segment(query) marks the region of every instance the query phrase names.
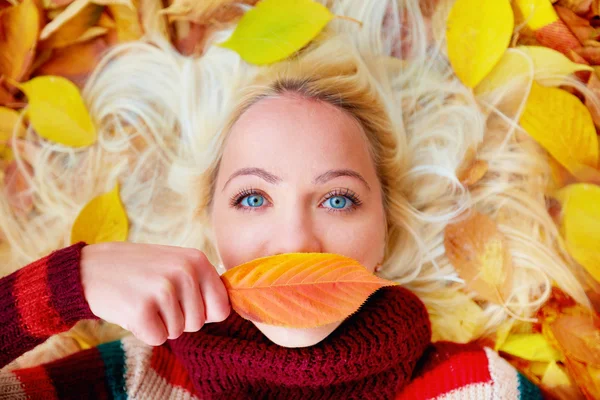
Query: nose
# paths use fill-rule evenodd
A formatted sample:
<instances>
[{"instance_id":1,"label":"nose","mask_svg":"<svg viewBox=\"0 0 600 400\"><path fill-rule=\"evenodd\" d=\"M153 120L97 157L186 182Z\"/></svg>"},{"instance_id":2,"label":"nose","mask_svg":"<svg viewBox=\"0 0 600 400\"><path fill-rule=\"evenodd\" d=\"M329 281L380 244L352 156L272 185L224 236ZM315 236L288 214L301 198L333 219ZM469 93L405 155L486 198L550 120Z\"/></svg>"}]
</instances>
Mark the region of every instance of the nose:
<instances>
[{"instance_id":1,"label":"nose","mask_svg":"<svg viewBox=\"0 0 600 400\"><path fill-rule=\"evenodd\" d=\"M304 252L323 252L323 247L320 235L310 214L296 210L279 219L280 222L272 234L270 254L274 255L283 253Z\"/></svg>"}]
</instances>

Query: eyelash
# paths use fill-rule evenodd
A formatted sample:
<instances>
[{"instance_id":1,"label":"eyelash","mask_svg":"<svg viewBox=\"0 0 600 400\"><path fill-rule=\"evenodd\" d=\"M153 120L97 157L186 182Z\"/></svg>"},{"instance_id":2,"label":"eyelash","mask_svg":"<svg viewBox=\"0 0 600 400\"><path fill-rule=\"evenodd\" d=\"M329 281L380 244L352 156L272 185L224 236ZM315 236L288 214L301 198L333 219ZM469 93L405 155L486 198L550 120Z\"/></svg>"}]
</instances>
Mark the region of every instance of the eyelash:
<instances>
[{"instance_id":1,"label":"eyelash","mask_svg":"<svg viewBox=\"0 0 600 400\"><path fill-rule=\"evenodd\" d=\"M351 212L363 204L362 202L357 194L347 188L342 189L335 189L328 193L323 201L324 202L333 197L341 196L346 197L352 201L351 206L345 209L338 210L331 208L326 208L327 212L336 213L342 212L343 213ZM245 211L255 211L250 207L243 206L239 203L246 197L252 195L261 195L265 197L260 191L253 188L245 188L233 195L230 199L230 206Z\"/></svg>"}]
</instances>

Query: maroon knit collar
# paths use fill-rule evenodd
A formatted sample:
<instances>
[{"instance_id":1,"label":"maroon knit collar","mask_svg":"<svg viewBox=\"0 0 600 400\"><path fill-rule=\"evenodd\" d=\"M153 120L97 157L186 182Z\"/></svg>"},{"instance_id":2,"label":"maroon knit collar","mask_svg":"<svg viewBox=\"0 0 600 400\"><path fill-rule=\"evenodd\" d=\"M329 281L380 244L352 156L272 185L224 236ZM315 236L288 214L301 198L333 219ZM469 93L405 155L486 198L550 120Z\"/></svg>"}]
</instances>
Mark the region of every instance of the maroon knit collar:
<instances>
[{"instance_id":1,"label":"maroon knit collar","mask_svg":"<svg viewBox=\"0 0 600 400\"><path fill-rule=\"evenodd\" d=\"M323 341L311 347L291 349L274 344L251 323L233 312L227 320L221 323L207 324L197 333L185 333L176 340L169 341L169 346L188 371L200 399L317 398L340 398L381 399L392 398L409 380L416 363L430 342L431 328L425 307L417 297L406 289L397 286L383 288L374 293L358 312L351 316Z\"/></svg>"}]
</instances>

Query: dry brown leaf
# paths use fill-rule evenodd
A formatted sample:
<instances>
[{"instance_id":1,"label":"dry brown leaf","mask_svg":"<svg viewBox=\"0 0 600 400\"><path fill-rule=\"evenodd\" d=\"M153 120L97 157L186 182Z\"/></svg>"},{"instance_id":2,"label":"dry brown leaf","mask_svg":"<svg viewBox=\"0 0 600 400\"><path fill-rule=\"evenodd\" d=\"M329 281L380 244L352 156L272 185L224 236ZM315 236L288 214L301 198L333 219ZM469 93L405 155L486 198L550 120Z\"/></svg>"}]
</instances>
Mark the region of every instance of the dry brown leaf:
<instances>
[{"instance_id":1,"label":"dry brown leaf","mask_svg":"<svg viewBox=\"0 0 600 400\"><path fill-rule=\"evenodd\" d=\"M36 75L53 75L62 76L72 81L80 88L82 88L89 75L100 60L108 46L102 38L97 38L87 42L75 44L64 48L54 50L50 59L39 67L36 71Z\"/></svg>"},{"instance_id":2,"label":"dry brown leaf","mask_svg":"<svg viewBox=\"0 0 600 400\"><path fill-rule=\"evenodd\" d=\"M447 226L445 230L444 244L448 258L469 289L473 290L480 298L496 303L503 303L508 297L512 288L513 265L504 236L498 229L494 219L475 211L465 219Z\"/></svg>"},{"instance_id":3,"label":"dry brown leaf","mask_svg":"<svg viewBox=\"0 0 600 400\"><path fill-rule=\"evenodd\" d=\"M554 337L564 350L566 355L586 364L600 369L600 320L590 312L586 315L559 315L554 322L549 325Z\"/></svg>"},{"instance_id":4,"label":"dry brown leaf","mask_svg":"<svg viewBox=\"0 0 600 400\"><path fill-rule=\"evenodd\" d=\"M588 40L595 39L599 36L595 28L593 28L588 20L580 17L571 10L567 8L559 6L555 6L556 12L561 20L565 23L582 45Z\"/></svg>"},{"instance_id":5,"label":"dry brown leaf","mask_svg":"<svg viewBox=\"0 0 600 400\"><path fill-rule=\"evenodd\" d=\"M31 66L34 60L39 30L40 17L38 8L33 0L25 0L17 6L3 9L0 13L0 76L4 76L20 82L26 80L29 75ZM0 99L2 103L10 101L10 97L5 94Z\"/></svg>"},{"instance_id":6,"label":"dry brown leaf","mask_svg":"<svg viewBox=\"0 0 600 400\"><path fill-rule=\"evenodd\" d=\"M592 4L593 0L558 0L555 4L569 9L575 13L579 15L584 16L590 11Z\"/></svg>"},{"instance_id":7,"label":"dry brown leaf","mask_svg":"<svg viewBox=\"0 0 600 400\"><path fill-rule=\"evenodd\" d=\"M62 12L53 20L45 26L40 35L42 41L39 45L43 48L58 48L67 46L74 43L90 28L96 25L103 10L103 7L92 3L88 0L75 0Z\"/></svg>"},{"instance_id":8,"label":"dry brown leaf","mask_svg":"<svg viewBox=\"0 0 600 400\"><path fill-rule=\"evenodd\" d=\"M231 21L243 15L243 10L240 6L240 4L252 5L257 4L258 0L208 0L201 1L184 0L176 0L167 8L160 13L167 15L170 21L179 20L186 20L201 24L209 24L215 22L220 22L222 23Z\"/></svg>"}]
</instances>

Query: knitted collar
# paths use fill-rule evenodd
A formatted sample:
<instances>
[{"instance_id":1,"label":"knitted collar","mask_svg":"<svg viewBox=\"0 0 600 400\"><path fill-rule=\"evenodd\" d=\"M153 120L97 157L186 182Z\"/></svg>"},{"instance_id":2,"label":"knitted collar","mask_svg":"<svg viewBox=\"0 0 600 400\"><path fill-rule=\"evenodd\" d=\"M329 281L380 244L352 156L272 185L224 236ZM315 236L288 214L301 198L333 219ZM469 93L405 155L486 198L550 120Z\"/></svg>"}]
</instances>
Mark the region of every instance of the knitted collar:
<instances>
[{"instance_id":1,"label":"knitted collar","mask_svg":"<svg viewBox=\"0 0 600 400\"><path fill-rule=\"evenodd\" d=\"M358 311L343 322L336 330L320 343L307 348L285 348L273 343L249 321L243 319L233 311L227 320L220 323L207 324L199 332L185 333L177 339L169 341L169 347L187 370L199 397L203 399L297 399L329 398L392 399L409 380L416 363L430 342L431 328L425 307L416 296L404 288L396 286L383 288L374 293Z\"/></svg>"}]
</instances>

